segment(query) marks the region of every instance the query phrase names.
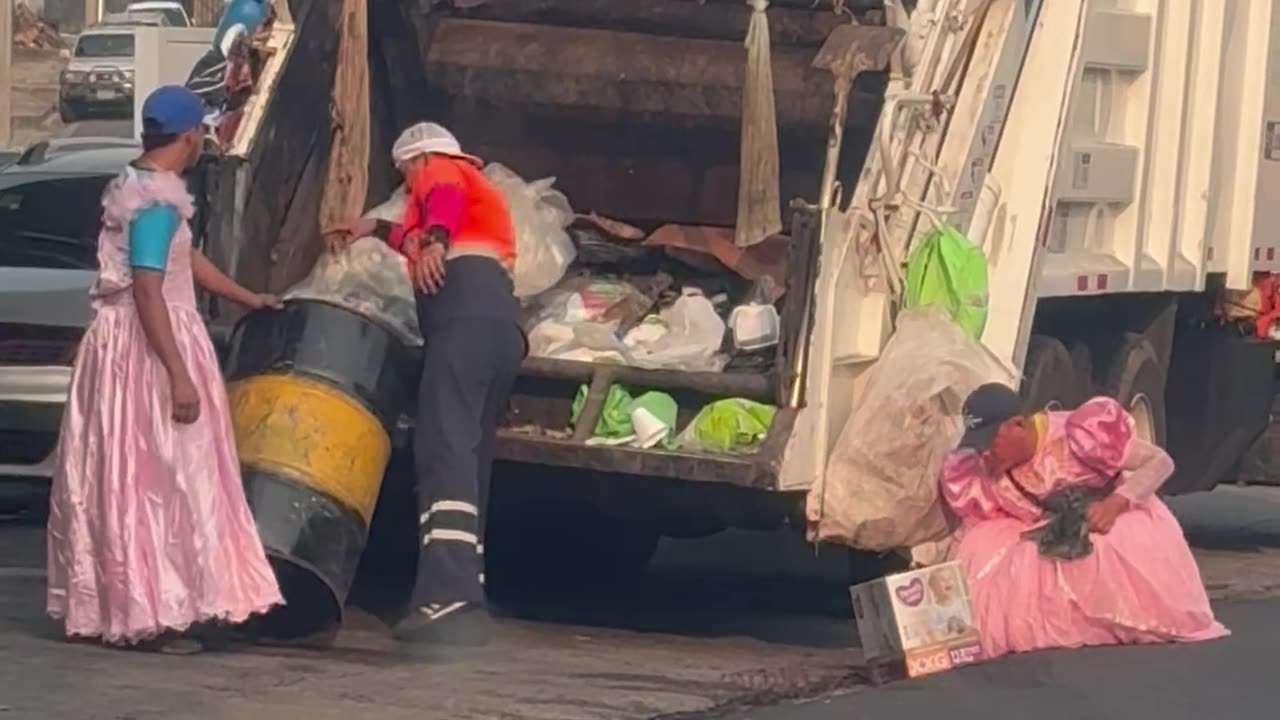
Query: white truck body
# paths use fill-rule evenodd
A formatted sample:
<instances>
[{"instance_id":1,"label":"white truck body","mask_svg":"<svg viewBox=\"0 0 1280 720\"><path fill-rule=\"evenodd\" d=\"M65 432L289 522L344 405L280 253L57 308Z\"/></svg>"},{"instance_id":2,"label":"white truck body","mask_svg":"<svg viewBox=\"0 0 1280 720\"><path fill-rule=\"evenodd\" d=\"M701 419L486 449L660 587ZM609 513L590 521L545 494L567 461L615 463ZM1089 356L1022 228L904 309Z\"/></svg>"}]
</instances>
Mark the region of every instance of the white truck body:
<instances>
[{"instance_id":1,"label":"white truck body","mask_svg":"<svg viewBox=\"0 0 1280 720\"><path fill-rule=\"evenodd\" d=\"M141 107L147 95L157 87L174 84L184 85L197 61L213 46L214 28L188 27L154 27L140 26L135 28L135 52L134 137L141 134Z\"/></svg>"},{"instance_id":2,"label":"white truck body","mask_svg":"<svg viewBox=\"0 0 1280 720\"><path fill-rule=\"evenodd\" d=\"M1021 368L1039 300L1043 298L1202 291L1210 274L1224 273L1228 288L1247 288L1254 272L1280 270L1274 226L1280 209L1264 200L1267 189L1280 189L1280 73L1276 73L1280 22L1273 0L1051 0L920 0L910 26L936 48L955 49L968 19L987 5L985 22L948 122L927 132L903 129L888 110L881 114L879 134L893 144L892 160L910 167L897 190L968 232L988 254L991 294L984 344L1012 368ZM851 202L831 209L824 244L806 404L790 444L780 483L786 489L808 489L820 478L835 438L858 398L858 378L872 365L892 330L883 278L860 277L858 251L875 227L867 199L886 190L880 154L868 162ZM933 223L905 206L889 223L888 246L899 253ZM937 88L939 78L914 76L890 90L885 106ZM925 172L903 147L940 147L933 190L926 196Z\"/></svg>"},{"instance_id":3,"label":"white truck body","mask_svg":"<svg viewBox=\"0 0 1280 720\"><path fill-rule=\"evenodd\" d=\"M900 0L883 0L887 22L906 31L891 66L878 120L855 84L862 119L829 125L875 130L858 178L841 176L830 148L825 176L837 180L801 209L793 241L818 226L816 274L786 297L811 301L811 322L767 390L789 422L752 458L589 446L580 439L533 439L500 429L498 459L530 469L521 491L539 494L573 472L577 480L545 494L614 517L640 518L641 532L686 536L730 526L767 528L803 520L804 495L822 482L833 448L893 330L903 264L916 240L944 220L965 232L987 253L990 313L981 342L1021 383L1028 405L1109 393L1129 407L1142 434L1166 445L1189 478L1165 485L1172 492L1198 490L1232 477L1268 424L1275 367L1273 345L1222 332L1203 310L1219 288L1246 289L1257 272L1280 272L1279 243L1269 231L1280 210L1263 193L1280 185L1280 86L1277 0L918 0L909 14ZM630 95L600 89L640 54L648 75L628 78L659 123L687 110L721 122L730 103L700 104L739 91L742 79L731 67L742 45L717 20L736 17L728 4L668 2L666 21L624 4L604 10L565 0L483 6L472 14L402 0L390 17L371 11L369 47L383 62L366 64L365 52L340 52L343 22L317 1L294 3L297 25L282 2L259 85L220 167L210 253L246 283L279 290L306 264L331 158L366 96L372 130L365 148L376 160L403 126L423 118L484 124L491 115L466 113L498 101L565 120L567 107L614 122L633 114ZM613 190L605 171L664 178L682 189L724 169L664 154L659 168L633 152L600 153L561 135L532 150L518 143L544 140L514 121L461 130L498 160L523 161L545 175L589 177ZM869 10L875 2L776 0L772 6L777 97L815 97L803 67L814 56L807 40L832 9ZM603 394L612 371L527 362L524 377L544 382L545 429L556 429L578 384ZM738 393L665 372L617 380L641 387L682 387L702 402ZM570 68L547 60L572 36L575 51L603 62ZM543 51L503 53L491 40L517 32ZM526 81L514 100L506 83L510 71L543 78L554 91ZM689 50L664 68L655 59L674 46ZM619 197L644 188L616 177ZM791 160L820 170L822 158ZM602 535L586 543L606 554ZM329 101L329 117L309 110ZM681 17L698 26L671 30Z\"/></svg>"}]
</instances>

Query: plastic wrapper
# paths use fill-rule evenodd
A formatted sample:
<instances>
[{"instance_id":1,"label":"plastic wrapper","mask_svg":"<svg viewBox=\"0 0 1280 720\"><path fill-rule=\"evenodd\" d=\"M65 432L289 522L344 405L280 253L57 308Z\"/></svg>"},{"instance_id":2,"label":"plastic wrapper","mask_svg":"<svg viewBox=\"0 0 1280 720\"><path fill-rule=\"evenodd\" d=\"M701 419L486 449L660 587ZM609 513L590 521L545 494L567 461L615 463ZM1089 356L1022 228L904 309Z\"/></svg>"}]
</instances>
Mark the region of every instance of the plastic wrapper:
<instances>
[{"instance_id":1,"label":"plastic wrapper","mask_svg":"<svg viewBox=\"0 0 1280 720\"><path fill-rule=\"evenodd\" d=\"M586 362L606 362L628 365L633 363L626 347L619 341L611 324L595 322L582 322L571 324L549 319L536 324L528 333L529 355L535 357L545 357Z\"/></svg>"},{"instance_id":2,"label":"plastic wrapper","mask_svg":"<svg viewBox=\"0 0 1280 720\"><path fill-rule=\"evenodd\" d=\"M515 294L518 298L525 299L546 291L560 281L576 256L576 249L566 229L574 220L575 216L565 196L552 188L554 177L527 183L507 167L494 163L484 169L485 176L497 186L507 200L516 234L516 262L513 275Z\"/></svg>"},{"instance_id":3,"label":"plastic wrapper","mask_svg":"<svg viewBox=\"0 0 1280 720\"><path fill-rule=\"evenodd\" d=\"M839 543L874 552L940 541L952 531L938 494L938 475L944 456L954 448L962 432L961 411L963 400L978 386L987 382L1015 383L1013 374L978 341L971 338L937 305L901 311L896 329L875 365L869 370L864 388L835 444L824 475L810 491L807 500L808 537L811 541Z\"/></svg>"},{"instance_id":4,"label":"plastic wrapper","mask_svg":"<svg viewBox=\"0 0 1280 720\"><path fill-rule=\"evenodd\" d=\"M686 289L679 299L656 315L650 317L627 333L623 340L630 356L630 364L651 369L668 369L690 371L719 371L726 365L727 357L719 352L724 340L726 326L709 299L696 290Z\"/></svg>"},{"instance_id":5,"label":"plastic wrapper","mask_svg":"<svg viewBox=\"0 0 1280 720\"><path fill-rule=\"evenodd\" d=\"M608 276L577 275L565 278L553 288L537 297L525 328L529 332L537 325L548 320L568 325L583 323L600 323L611 326L614 331L620 333L627 331L641 320L656 303L659 295L672 284L671 276L660 273L654 276L630 279Z\"/></svg>"},{"instance_id":6,"label":"plastic wrapper","mask_svg":"<svg viewBox=\"0 0 1280 720\"><path fill-rule=\"evenodd\" d=\"M423 340L418 327L414 294L408 277L404 258L375 237L359 238L340 253L322 253L310 274L284 294L284 300L310 300L326 302L340 306L384 324L409 345L421 345Z\"/></svg>"}]
</instances>

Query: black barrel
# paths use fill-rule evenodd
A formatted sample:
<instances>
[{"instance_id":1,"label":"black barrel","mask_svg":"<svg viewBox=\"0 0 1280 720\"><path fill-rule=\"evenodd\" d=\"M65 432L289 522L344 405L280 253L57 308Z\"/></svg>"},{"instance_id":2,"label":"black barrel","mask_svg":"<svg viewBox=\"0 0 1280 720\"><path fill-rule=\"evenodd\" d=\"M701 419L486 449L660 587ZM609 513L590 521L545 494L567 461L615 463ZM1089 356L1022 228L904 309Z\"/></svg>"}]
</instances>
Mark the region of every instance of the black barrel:
<instances>
[{"instance_id":1,"label":"black barrel","mask_svg":"<svg viewBox=\"0 0 1280 720\"><path fill-rule=\"evenodd\" d=\"M288 301L282 311L255 311L241 320L232 336L225 370L246 496L287 604L270 614L259 628L264 634L282 638L297 638L331 630L339 623L365 543L391 450L391 437L409 394L412 358L410 347L383 324L342 307L317 301Z\"/></svg>"}]
</instances>

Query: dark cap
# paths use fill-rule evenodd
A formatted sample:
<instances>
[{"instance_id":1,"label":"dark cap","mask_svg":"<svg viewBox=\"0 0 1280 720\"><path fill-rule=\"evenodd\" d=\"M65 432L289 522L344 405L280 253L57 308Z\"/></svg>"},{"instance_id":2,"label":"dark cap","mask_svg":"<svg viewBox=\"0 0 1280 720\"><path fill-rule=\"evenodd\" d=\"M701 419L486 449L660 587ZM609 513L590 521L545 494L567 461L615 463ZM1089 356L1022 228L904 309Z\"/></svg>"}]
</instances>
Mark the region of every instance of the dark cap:
<instances>
[{"instance_id":1,"label":"dark cap","mask_svg":"<svg viewBox=\"0 0 1280 720\"><path fill-rule=\"evenodd\" d=\"M1007 420L1022 414L1022 401L1012 388L1000 383L987 383L974 390L965 401L962 409L965 432L960 442L960 447L981 450L989 448L999 426Z\"/></svg>"}]
</instances>

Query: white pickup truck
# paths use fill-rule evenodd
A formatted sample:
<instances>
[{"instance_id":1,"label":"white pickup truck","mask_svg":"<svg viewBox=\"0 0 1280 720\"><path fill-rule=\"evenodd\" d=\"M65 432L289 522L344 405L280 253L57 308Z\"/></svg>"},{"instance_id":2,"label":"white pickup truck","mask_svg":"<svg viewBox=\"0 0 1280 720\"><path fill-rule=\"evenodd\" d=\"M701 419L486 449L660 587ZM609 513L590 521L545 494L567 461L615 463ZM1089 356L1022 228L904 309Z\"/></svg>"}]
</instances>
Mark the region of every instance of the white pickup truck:
<instances>
[{"instance_id":1,"label":"white pickup truck","mask_svg":"<svg viewBox=\"0 0 1280 720\"><path fill-rule=\"evenodd\" d=\"M1078 402L1092 392L1113 395L1132 411L1143 435L1167 446L1179 465L1168 491L1193 491L1232 479L1252 445L1269 426L1275 371L1274 342L1246 338L1211 321L1213 291L1249 287L1254 273L1280 271L1275 232L1278 208L1264 193L1280 187L1280 11L1275 0L915 0L777 0L768 6L784 200L792 198L782 341L771 369L700 373L530 358L512 403L523 422L568 434L502 430L498 450L509 493L577 514L559 530L582 535L555 550L615 566L643 562L657 535L694 535L732 526L765 528L804 520L805 495L821 482L834 443L894 327L893 272L926 227L920 208L965 230L988 254L991 296L983 343L1020 376L1027 403ZM735 218L739 116L749 7L725 0L598 4L573 0L516 0L461 9L413 0L369 4L368 36L354 43L342 17L365 6L359 1L296 0L280 8L271 55L233 147L222 161L207 247L246 284L280 291L303 275L318 250L318 214L330 150L367 110L370 205L380 202L396 182L385 158L398 129L425 117L452 126L469 150L533 178L553 175L576 207L648 227L663 223L731 226ZM669 391L688 409L728 395L764 400L780 408L769 435L752 454L728 455L592 445L568 423L575 388L587 384L589 414L614 382ZM833 73L812 63L835 34L852 32L852 46L875 56L893 27L901 28L886 69L865 57L846 109L833 102ZM540 535L524 528L522 543L536 551Z\"/></svg>"}]
</instances>

